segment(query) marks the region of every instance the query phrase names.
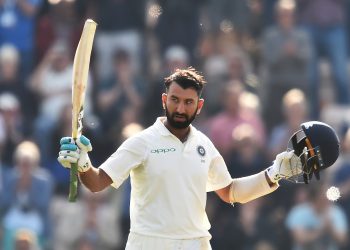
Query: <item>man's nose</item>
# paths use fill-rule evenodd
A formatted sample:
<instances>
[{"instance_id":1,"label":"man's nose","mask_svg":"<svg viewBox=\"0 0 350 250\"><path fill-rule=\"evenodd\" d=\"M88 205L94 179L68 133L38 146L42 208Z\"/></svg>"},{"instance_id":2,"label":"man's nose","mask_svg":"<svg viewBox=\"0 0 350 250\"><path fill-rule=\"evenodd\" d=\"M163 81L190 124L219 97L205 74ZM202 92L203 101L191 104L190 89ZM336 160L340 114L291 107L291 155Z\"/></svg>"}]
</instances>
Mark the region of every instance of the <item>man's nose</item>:
<instances>
[{"instance_id":1,"label":"man's nose","mask_svg":"<svg viewBox=\"0 0 350 250\"><path fill-rule=\"evenodd\" d=\"M184 103L180 102L177 107L177 112L180 113L180 114L185 113L185 107Z\"/></svg>"}]
</instances>

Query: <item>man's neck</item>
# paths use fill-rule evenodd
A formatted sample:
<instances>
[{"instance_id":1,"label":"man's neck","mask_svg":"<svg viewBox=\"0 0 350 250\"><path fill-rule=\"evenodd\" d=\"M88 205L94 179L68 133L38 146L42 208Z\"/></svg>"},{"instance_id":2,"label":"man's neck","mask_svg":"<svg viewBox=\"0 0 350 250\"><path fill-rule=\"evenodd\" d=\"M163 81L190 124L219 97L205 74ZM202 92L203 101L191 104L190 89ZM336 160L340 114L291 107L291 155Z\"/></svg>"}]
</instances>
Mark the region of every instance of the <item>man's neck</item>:
<instances>
[{"instance_id":1,"label":"man's neck","mask_svg":"<svg viewBox=\"0 0 350 250\"><path fill-rule=\"evenodd\" d=\"M190 127L188 127L180 129L172 127L167 120L166 118L163 122L166 128L182 142L185 142L187 139L190 131Z\"/></svg>"}]
</instances>

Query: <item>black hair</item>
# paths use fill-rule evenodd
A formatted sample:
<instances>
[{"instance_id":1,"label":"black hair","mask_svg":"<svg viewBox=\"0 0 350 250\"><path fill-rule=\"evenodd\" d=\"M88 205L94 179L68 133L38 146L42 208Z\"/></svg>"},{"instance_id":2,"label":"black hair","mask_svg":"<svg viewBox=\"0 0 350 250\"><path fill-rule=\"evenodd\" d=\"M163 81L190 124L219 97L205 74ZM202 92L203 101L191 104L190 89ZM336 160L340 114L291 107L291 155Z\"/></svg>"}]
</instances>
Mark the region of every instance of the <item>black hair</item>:
<instances>
[{"instance_id":1,"label":"black hair","mask_svg":"<svg viewBox=\"0 0 350 250\"><path fill-rule=\"evenodd\" d=\"M192 67L188 67L187 69L176 69L176 71L172 74L164 79L164 83L166 90L167 93L169 89L169 88L172 83L172 82L176 82L179 85L184 89L191 88L195 89L199 97L201 96L203 88L206 83L206 82L203 75Z\"/></svg>"}]
</instances>

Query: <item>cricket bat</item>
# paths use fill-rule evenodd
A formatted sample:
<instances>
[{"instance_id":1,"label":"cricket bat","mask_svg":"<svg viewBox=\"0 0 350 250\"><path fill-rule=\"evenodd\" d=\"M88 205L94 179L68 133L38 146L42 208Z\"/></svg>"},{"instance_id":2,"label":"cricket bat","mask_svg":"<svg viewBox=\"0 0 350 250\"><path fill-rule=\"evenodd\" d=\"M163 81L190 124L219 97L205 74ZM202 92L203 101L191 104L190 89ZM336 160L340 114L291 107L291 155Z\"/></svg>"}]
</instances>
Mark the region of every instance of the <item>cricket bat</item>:
<instances>
[{"instance_id":1,"label":"cricket bat","mask_svg":"<svg viewBox=\"0 0 350 250\"><path fill-rule=\"evenodd\" d=\"M72 85L72 136L74 140L78 138L82 134L83 124L84 102L89 70L90 59L94 36L96 31L97 23L90 19L87 19L84 25L83 31L75 53L73 66ZM77 163L71 165L70 174L70 180L69 195L68 200L71 202L75 202L77 197L78 179Z\"/></svg>"}]
</instances>

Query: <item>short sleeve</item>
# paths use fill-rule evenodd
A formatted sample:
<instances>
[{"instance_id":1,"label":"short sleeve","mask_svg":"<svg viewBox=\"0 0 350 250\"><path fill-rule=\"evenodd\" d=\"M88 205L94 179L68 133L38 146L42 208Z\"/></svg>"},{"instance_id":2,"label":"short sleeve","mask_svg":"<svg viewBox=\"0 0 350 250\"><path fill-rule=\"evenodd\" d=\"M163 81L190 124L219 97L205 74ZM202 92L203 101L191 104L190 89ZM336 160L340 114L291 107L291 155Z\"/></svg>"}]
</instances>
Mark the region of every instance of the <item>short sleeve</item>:
<instances>
[{"instance_id":1,"label":"short sleeve","mask_svg":"<svg viewBox=\"0 0 350 250\"><path fill-rule=\"evenodd\" d=\"M213 144L210 141L212 159L209 168L207 184L206 188L207 192L209 192L224 188L232 183L232 179L229 173L225 162L223 158Z\"/></svg>"},{"instance_id":2,"label":"short sleeve","mask_svg":"<svg viewBox=\"0 0 350 250\"><path fill-rule=\"evenodd\" d=\"M128 139L118 148L116 152L111 155L100 167L113 181L112 187L118 188L122 184L125 179L127 179L132 169L142 165L145 159L147 151L147 145L145 141L141 137L137 136L138 137L133 137Z\"/></svg>"},{"instance_id":3,"label":"short sleeve","mask_svg":"<svg viewBox=\"0 0 350 250\"><path fill-rule=\"evenodd\" d=\"M223 158L220 153L209 138L205 136L205 144L208 145L208 152L210 156L210 162L207 183L207 187L206 185L207 192L210 192L226 187L232 183L232 179L230 173L228 172L226 164Z\"/></svg>"}]
</instances>

